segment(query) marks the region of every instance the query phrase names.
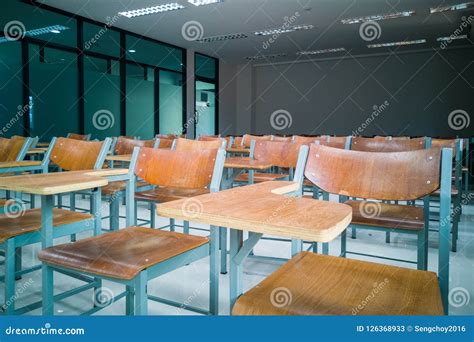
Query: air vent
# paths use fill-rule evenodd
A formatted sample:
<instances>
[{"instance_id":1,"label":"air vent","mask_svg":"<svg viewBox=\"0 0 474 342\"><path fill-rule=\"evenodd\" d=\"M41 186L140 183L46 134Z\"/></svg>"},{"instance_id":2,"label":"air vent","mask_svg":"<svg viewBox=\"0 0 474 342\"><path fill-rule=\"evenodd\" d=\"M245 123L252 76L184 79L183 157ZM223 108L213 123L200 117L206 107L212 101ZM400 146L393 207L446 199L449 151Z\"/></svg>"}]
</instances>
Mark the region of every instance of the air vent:
<instances>
[{"instance_id":1,"label":"air vent","mask_svg":"<svg viewBox=\"0 0 474 342\"><path fill-rule=\"evenodd\" d=\"M204 37L195 41L202 43L206 43L222 41L240 39L244 39L249 37L245 34L241 33L235 33L237 34L220 35L216 36Z\"/></svg>"},{"instance_id":2,"label":"air vent","mask_svg":"<svg viewBox=\"0 0 474 342\"><path fill-rule=\"evenodd\" d=\"M385 14L375 15L360 17L346 19L342 19L341 22L343 24L357 24L370 21L377 21L393 19L412 16L416 14L417 13L413 10L409 10L411 11L407 11Z\"/></svg>"}]
</instances>

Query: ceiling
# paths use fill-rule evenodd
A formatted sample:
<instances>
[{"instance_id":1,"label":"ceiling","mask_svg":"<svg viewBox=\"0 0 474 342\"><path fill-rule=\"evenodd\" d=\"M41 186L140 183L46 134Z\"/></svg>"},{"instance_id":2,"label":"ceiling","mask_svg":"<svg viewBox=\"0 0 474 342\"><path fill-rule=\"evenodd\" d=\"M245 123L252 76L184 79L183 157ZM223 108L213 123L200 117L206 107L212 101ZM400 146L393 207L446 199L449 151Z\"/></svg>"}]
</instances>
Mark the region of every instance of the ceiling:
<instances>
[{"instance_id":1,"label":"ceiling","mask_svg":"<svg viewBox=\"0 0 474 342\"><path fill-rule=\"evenodd\" d=\"M436 48L440 48L440 43L435 40L439 37L449 36L461 27L462 20L474 14L473 9L430 14L429 7L453 5L469 1L465 0L444 1L440 0L280 0L225 0L221 3L197 7L183 0L40 0L39 2L104 23L119 12L174 2L184 5L185 9L133 18L122 17L114 22L114 26L149 37L217 57L225 62L238 64L248 62L247 57L262 55L286 54L286 56L257 60L253 63L273 62L317 57L322 58L341 56L348 54L357 55L386 52L395 49L399 51ZM361 24L341 24L341 19L405 11L416 10L415 16L378 21L380 38L369 42L363 39L360 33ZM201 37L241 33L246 34L248 38L205 43L196 42L191 36L184 35L182 30L190 25L197 27ZM313 29L280 34L271 42L271 36L255 36L254 31L278 28L290 24L295 25L314 25ZM424 44L391 48L379 48L369 49L366 44L393 42L426 39ZM307 57L297 56L295 52L336 48L346 48L345 52L328 53ZM463 39L450 42L448 47L473 46L471 40ZM471 28L466 28L461 34L467 34Z\"/></svg>"}]
</instances>

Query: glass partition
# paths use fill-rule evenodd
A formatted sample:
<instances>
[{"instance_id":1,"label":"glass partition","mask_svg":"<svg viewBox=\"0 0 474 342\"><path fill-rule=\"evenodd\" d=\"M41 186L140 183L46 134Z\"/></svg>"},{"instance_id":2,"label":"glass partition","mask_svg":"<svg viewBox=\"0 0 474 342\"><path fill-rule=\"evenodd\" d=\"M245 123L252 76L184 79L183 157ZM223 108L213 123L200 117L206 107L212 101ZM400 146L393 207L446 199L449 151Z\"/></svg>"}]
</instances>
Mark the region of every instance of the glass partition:
<instances>
[{"instance_id":1,"label":"glass partition","mask_svg":"<svg viewBox=\"0 0 474 342\"><path fill-rule=\"evenodd\" d=\"M184 111L183 104L183 74L171 72L161 70L159 73L159 134L172 134L179 135L183 133L183 115Z\"/></svg>"}]
</instances>

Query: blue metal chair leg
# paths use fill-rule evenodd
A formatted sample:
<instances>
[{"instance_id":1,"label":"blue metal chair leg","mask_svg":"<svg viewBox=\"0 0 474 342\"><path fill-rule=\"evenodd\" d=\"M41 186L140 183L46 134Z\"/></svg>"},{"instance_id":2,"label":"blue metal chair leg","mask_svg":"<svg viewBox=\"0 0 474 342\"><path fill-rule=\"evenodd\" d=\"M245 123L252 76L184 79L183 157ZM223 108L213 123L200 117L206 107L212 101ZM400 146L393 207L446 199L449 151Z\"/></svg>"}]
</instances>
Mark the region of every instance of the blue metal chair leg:
<instances>
[{"instance_id":1,"label":"blue metal chair leg","mask_svg":"<svg viewBox=\"0 0 474 342\"><path fill-rule=\"evenodd\" d=\"M43 263L42 268L42 312L43 316L52 316L54 313L54 288L53 269L48 265Z\"/></svg>"},{"instance_id":2,"label":"blue metal chair leg","mask_svg":"<svg viewBox=\"0 0 474 342\"><path fill-rule=\"evenodd\" d=\"M36 196L34 194L30 194L30 208L33 209L36 207Z\"/></svg>"},{"instance_id":3,"label":"blue metal chair leg","mask_svg":"<svg viewBox=\"0 0 474 342\"><path fill-rule=\"evenodd\" d=\"M352 228L351 230L352 230L351 238L354 239L356 239L356 228Z\"/></svg>"},{"instance_id":4,"label":"blue metal chair leg","mask_svg":"<svg viewBox=\"0 0 474 342\"><path fill-rule=\"evenodd\" d=\"M221 274L227 274L227 229L224 227L220 227L220 240L221 260Z\"/></svg>"},{"instance_id":5,"label":"blue metal chair leg","mask_svg":"<svg viewBox=\"0 0 474 342\"><path fill-rule=\"evenodd\" d=\"M22 267L22 249L21 247L17 247L16 249L15 247L15 272L17 272L21 271ZM15 280L19 280L23 277L20 275L16 275L15 278Z\"/></svg>"},{"instance_id":6,"label":"blue metal chair leg","mask_svg":"<svg viewBox=\"0 0 474 342\"><path fill-rule=\"evenodd\" d=\"M134 314L134 291L133 287L129 286L126 286L127 293L126 298L126 315L129 316L133 316Z\"/></svg>"},{"instance_id":7,"label":"blue metal chair leg","mask_svg":"<svg viewBox=\"0 0 474 342\"><path fill-rule=\"evenodd\" d=\"M5 315L13 315L15 310L15 244L13 239L8 239L5 243L5 291L4 289L5 296L3 308Z\"/></svg>"},{"instance_id":8,"label":"blue metal chair leg","mask_svg":"<svg viewBox=\"0 0 474 342\"><path fill-rule=\"evenodd\" d=\"M185 234L189 234L190 232L190 230L189 225L190 225L189 221L183 221L183 233Z\"/></svg>"},{"instance_id":9,"label":"blue metal chair leg","mask_svg":"<svg viewBox=\"0 0 474 342\"><path fill-rule=\"evenodd\" d=\"M147 270L143 270L135 277L134 282L134 314L140 316L147 315L148 311L147 309L148 305L147 300L148 302L147 293Z\"/></svg>"},{"instance_id":10,"label":"blue metal chair leg","mask_svg":"<svg viewBox=\"0 0 474 342\"><path fill-rule=\"evenodd\" d=\"M113 231L118 231L119 229L119 217L120 201L120 197L113 196L112 195L111 200L109 207L110 207L109 220L110 230Z\"/></svg>"},{"instance_id":11,"label":"blue metal chair leg","mask_svg":"<svg viewBox=\"0 0 474 342\"><path fill-rule=\"evenodd\" d=\"M152 228L156 228L156 206L154 202L150 202L149 204L150 208L150 227Z\"/></svg>"},{"instance_id":12,"label":"blue metal chair leg","mask_svg":"<svg viewBox=\"0 0 474 342\"><path fill-rule=\"evenodd\" d=\"M424 229L417 233L417 269L420 270L427 270L426 250L428 246L427 245L427 239L426 241L427 236L426 231L430 230L428 229Z\"/></svg>"},{"instance_id":13,"label":"blue metal chair leg","mask_svg":"<svg viewBox=\"0 0 474 342\"><path fill-rule=\"evenodd\" d=\"M386 243L389 244L390 244L391 240L391 237L390 232L386 232Z\"/></svg>"},{"instance_id":14,"label":"blue metal chair leg","mask_svg":"<svg viewBox=\"0 0 474 342\"><path fill-rule=\"evenodd\" d=\"M211 315L218 315L219 311L219 247L219 227L211 226L210 229L211 233L210 246L210 277L209 310Z\"/></svg>"},{"instance_id":15,"label":"blue metal chair leg","mask_svg":"<svg viewBox=\"0 0 474 342\"><path fill-rule=\"evenodd\" d=\"M171 218L170 221L170 231L174 232L175 230L175 219Z\"/></svg>"},{"instance_id":16,"label":"blue metal chair leg","mask_svg":"<svg viewBox=\"0 0 474 342\"><path fill-rule=\"evenodd\" d=\"M341 257L346 257L347 245L347 230L343 230L345 231L341 234Z\"/></svg>"},{"instance_id":17,"label":"blue metal chair leg","mask_svg":"<svg viewBox=\"0 0 474 342\"><path fill-rule=\"evenodd\" d=\"M325 255L329 255L329 243L324 243L322 244L323 254Z\"/></svg>"}]
</instances>

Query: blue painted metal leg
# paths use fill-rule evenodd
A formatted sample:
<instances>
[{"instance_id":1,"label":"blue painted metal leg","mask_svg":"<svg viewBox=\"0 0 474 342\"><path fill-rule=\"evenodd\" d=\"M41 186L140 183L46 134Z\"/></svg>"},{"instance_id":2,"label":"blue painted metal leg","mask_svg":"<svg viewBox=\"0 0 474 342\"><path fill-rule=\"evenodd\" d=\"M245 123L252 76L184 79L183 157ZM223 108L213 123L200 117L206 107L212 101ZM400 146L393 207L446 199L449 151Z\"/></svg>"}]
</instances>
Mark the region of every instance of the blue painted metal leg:
<instances>
[{"instance_id":1,"label":"blue painted metal leg","mask_svg":"<svg viewBox=\"0 0 474 342\"><path fill-rule=\"evenodd\" d=\"M171 218L170 221L170 231L174 232L175 230L175 219Z\"/></svg>"},{"instance_id":2,"label":"blue painted metal leg","mask_svg":"<svg viewBox=\"0 0 474 342\"><path fill-rule=\"evenodd\" d=\"M390 244L391 240L391 237L390 232L386 232L386 243L389 244Z\"/></svg>"},{"instance_id":3,"label":"blue painted metal leg","mask_svg":"<svg viewBox=\"0 0 474 342\"><path fill-rule=\"evenodd\" d=\"M53 196L50 195L41 197L41 243L42 249L50 247L53 245L53 212L54 200ZM42 311L43 315L53 315L54 311L54 304L53 295L54 291L53 274L52 268L43 263L42 268Z\"/></svg>"},{"instance_id":4,"label":"blue painted metal leg","mask_svg":"<svg viewBox=\"0 0 474 342\"><path fill-rule=\"evenodd\" d=\"M71 193L69 194L70 198L70 210L72 211L76 211L76 202L75 193ZM77 239L76 234L72 234L71 237L71 242L75 242Z\"/></svg>"},{"instance_id":5,"label":"blue painted metal leg","mask_svg":"<svg viewBox=\"0 0 474 342\"><path fill-rule=\"evenodd\" d=\"M322 246L323 252L321 252L325 255L328 255L329 253L329 243L323 243Z\"/></svg>"},{"instance_id":6,"label":"blue painted metal leg","mask_svg":"<svg viewBox=\"0 0 474 342\"><path fill-rule=\"evenodd\" d=\"M351 231L352 231L351 237L352 239L356 239L357 238L356 235L356 228L352 227Z\"/></svg>"},{"instance_id":7,"label":"blue painted metal leg","mask_svg":"<svg viewBox=\"0 0 474 342\"><path fill-rule=\"evenodd\" d=\"M147 299L147 270L143 270L135 277L134 284L134 314L140 316L147 315L148 312L147 307L148 306Z\"/></svg>"},{"instance_id":8,"label":"blue painted metal leg","mask_svg":"<svg viewBox=\"0 0 474 342\"><path fill-rule=\"evenodd\" d=\"M8 239L5 243L5 292L5 301L3 307L4 311L6 315L13 315L15 308L15 244L13 239Z\"/></svg>"},{"instance_id":9,"label":"blue painted metal leg","mask_svg":"<svg viewBox=\"0 0 474 342\"><path fill-rule=\"evenodd\" d=\"M211 226L210 229L211 234L210 235L210 294L209 301L210 299L209 308L211 315L218 315L219 311L219 228L215 226Z\"/></svg>"},{"instance_id":10,"label":"blue painted metal leg","mask_svg":"<svg viewBox=\"0 0 474 342\"><path fill-rule=\"evenodd\" d=\"M15 272L17 272L21 271L22 267L22 249L21 247L17 247L15 250ZM16 275L15 279L18 280L19 280L23 277L20 275Z\"/></svg>"},{"instance_id":11,"label":"blue painted metal leg","mask_svg":"<svg viewBox=\"0 0 474 342\"><path fill-rule=\"evenodd\" d=\"M183 221L183 233L185 234L189 234L190 232L190 230L189 225L190 225L189 221Z\"/></svg>"},{"instance_id":12,"label":"blue painted metal leg","mask_svg":"<svg viewBox=\"0 0 474 342\"><path fill-rule=\"evenodd\" d=\"M300 253L303 249L303 241L301 240L292 239L291 242L291 253L292 257Z\"/></svg>"},{"instance_id":13,"label":"blue painted metal leg","mask_svg":"<svg viewBox=\"0 0 474 342\"><path fill-rule=\"evenodd\" d=\"M116 196L112 196L110 200L111 200L109 207L110 208L109 223L111 232L112 231L118 231L119 229L119 217L120 201L120 197Z\"/></svg>"},{"instance_id":14,"label":"blue painted metal leg","mask_svg":"<svg viewBox=\"0 0 474 342\"><path fill-rule=\"evenodd\" d=\"M54 286L53 269L44 263L42 266L42 316L52 316L54 313L54 301L53 297L54 293Z\"/></svg>"},{"instance_id":15,"label":"blue painted metal leg","mask_svg":"<svg viewBox=\"0 0 474 342\"><path fill-rule=\"evenodd\" d=\"M315 241L312 245L313 254L314 253L318 253L318 243L316 242Z\"/></svg>"},{"instance_id":16,"label":"blue painted metal leg","mask_svg":"<svg viewBox=\"0 0 474 342\"><path fill-rule=\"evenodd\" d=\"M58 194L57 197L58 208L62 208L63 204L62 206L62 194Z\"/></svg>"},{"instance_id":17,"label":"blue painted metal leg","mask_svg":"<svg viewBox=\"0 0 474 342\"><path fill-rule=\"evenodd\" d=\"M129 316L133 316L134 314L134 291L133 287L129 286L126 286L127 293L126 298L126 315Z\"/></svg>"},{"instance_id":18,"label":"blue painted metal leg","mask_svg":"<svg viewBox=\"0 0 474 342\"><path fill-rule=\"evenodd\" d=\"M237 299L242 293L242 264L237 264L234 259L242 246L243 238L243 232L239 230L230 229L230 251L229 255L230 285L230 304L231 310L234 305Z\"/></svg>"},{"instance_id":19,"label":"blue painted metal leg","mask_svg":"<svg viewBox=\"0 0 474 342\"><path fill-rule=\"evenodd\" d=\"M344 230L342 234L341 235L341 257L346 257L347 245L347 230Z\"/></svg>"},{"instance_id":20,"label":"blue painted metal leg","mask_svg":"<svg viewBox=\"0 0 474 342\"><path fill-rule=\"evenodd\" d=\"M36 196L34 194L30 194L30 208L32 209L36 207Z\"/></svg>"},{"instance_id":21,"label":"blue painted metal leg","mask_svg":"<svg viewBox=\"0 0 474 342\"><path fill-rule=\"evenodd\" d=\"M227 228L224 227L220 227L220 240L221 260L221 274L227 274Z\"/></svg>"},{"instance_id":22,"label":"blue painted metal leg","mask_svg":"<svg viewBox=\"0 0 474 342\"><path fill-rule=\"evenodd\" d=\"M125 197L126 199L126 226L129 227L137 224L137 212L135 198L135 178L133 175L126 183Z\"/></svg>"},{"instance_id":23,"label":"blue painted metal leg","mask_svg":"<svg viewBox=\"0 0 474 342\"><path fill-rule=\"evenodd\" d=\"M152 228L156 228L156 206L154 202L150 202L149 204L150 214L150 227Z\"/></svg>"},{"instance_id":24,"label":"blue painted metal leg","mask_svg":"<svg viewBox=\"0 0 474 342\"><path fill-rule=\"evenodd\" d=\"M92 205L91 210L94 217L94 236L98 236L102 234L102 221L101 214L102 216L101 207L101 188L97 188L93 190L91 198L92 198ZM94 277L94 283L95 283L93 291L94 291L94 298L99 299L101 291L102 285L102 279L98 277ZM98 299L94 301L94 306L97 306L99 303Z\"/></svg>"}]
</instances>

